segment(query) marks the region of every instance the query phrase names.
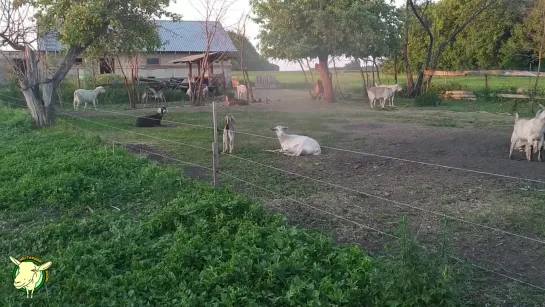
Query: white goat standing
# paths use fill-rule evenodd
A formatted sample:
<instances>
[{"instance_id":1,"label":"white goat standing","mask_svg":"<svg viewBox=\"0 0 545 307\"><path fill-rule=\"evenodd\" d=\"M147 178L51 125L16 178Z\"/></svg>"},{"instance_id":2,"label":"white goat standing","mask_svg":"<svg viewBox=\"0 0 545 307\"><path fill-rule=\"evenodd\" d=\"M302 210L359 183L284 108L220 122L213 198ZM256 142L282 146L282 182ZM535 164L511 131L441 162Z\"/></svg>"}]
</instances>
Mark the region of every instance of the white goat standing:
<instances>
[{"instance_id":1,"label":"white goat standing","mask_svg":"<svg viewBox=\"0 0 545 307\"><path fill-rule=\"evenodd\" d=\"M385 101L389 99L393 94L393 89L386 87L370 87L368 88L367 89L368 97L370 102L370 106L373 110L374 109L375 101L377 100L381 101L382 100L384 101L380 103L383 109Z\"/></svg>"},{"instance_id":2,"label":"white goat standing","mask_svg":"<svg viewBox=\"0 0 545 307\"><path fill-rule=\"evenodd\" d=\"M394 107L394 100L395 92L399 92L403 89L398 85L400 84L388 85L377 85L375 82L375 87L384 87L392 89L392 93L389 100L390 102L389 106ZM384 104L381 106L384 107Z\"/></svg>"},{"instance_id":3,"label":"white goat standing","mask_svg":"<svg viewBox=\"0 0 545 307\"><path fill-rule=\"evenodd\" d=\"M203 99L207 99L209 94L209 89L207 85L206 84L202 90L202 96L205 98Z\"/></svg>"},{"instance_id":4,"label":"white goat standing","mask_svg":"<svg viewBox=\"0 0 545 307\"><path fill-rule=\"evenodd\" d=\"M531 162L532 148L534 153L538 153L538 157L539 161L542 161L542 148L544 143L545 121L545 112L541 112L536 118L528 119L519 119L518 113L515 114L515 124L511 139L509 159L511 159L514 148L519 144L525 144L526 159Z\"/></svg>"},{"instance_id":5,"label":"white goat standing","mask_svg":"<svg viewBox=\"0 0 545 307\"><path fill-rule=\"evenodd\" d=\"M526 142L519 139L519 140L516 141L515 149L518 151L523 152L525 151L525 147L527 144ZM534 118L538 118L539 117L541 113L545 111L545 107L541 104L539 104L540 110L538 110ZM545 150L544 146L541 146L540 150ZM544 130L544 134L543 138L545 139L545 127Z\"/></svg>"},{"instance_id":6,"label":"white goat standing","mask_svg":"<svg viewBox=\"0 0 545 307\"><path fill-rule=\"evenodd\" d=\"M234 148L234 147L235 125L234 127L235 122L234 117L231 115L226 115L225 118L225 126L223 132L223 153L232 153Z\"/></svg>"},{"instance_id":7,"label":"white goat standing","mask_svg":"<svg viewBox=\"0 0 545 307\"><path fill-rule=\"evenodd\" d=\"M101 86L99 86L93 90L77 89L74 93L74 102L73 100L74 110L77 111L79 106L83 101L85 103L84 107L84 111L86 109L87 105L87 103L92 101L96 111L97 98L98 94L103 93L105 93L105 89Z\"/></svg>"},{"instance_id":8,"label":"white goat standing","mask_svg":"<svg viewBox=\"0 0 545 307\"><path fill-rule=\"evenodd\" d=\"M321 149L319 143L315 140L307 136L293 135L287 134L283 131L288 130L288 127L281 126L277 126L269 129L276 132L279 141L282 149L278 151L289 156L314 155L321 155Z\"/></svg>"},{"instance_id":9,"label":"white goat standing","mask_svg":"<svg viewBox=\"0 0 545 307\"><path fill-rule=\"evenodd\" d=\"M247 87L244 85L242 84L237 86L237 98L240 99L246 99L247 101Z\"/></svg>"},{"instance_id":10,"label":"white goat standing","mask_svg":"<svg viewBox=\"0 0 545 307\"><path fill-rule=\"evenodd\" d=\"M14 280L14 285L16 289L20 289L24 288L26 290L27 298L29 297L29 290L30 292L30 298L32 298L34 290L36 286L40 280L41 271L47 270L52 264L52 262L47 262L38 266L38 265L28 261L22 262L10 256L10 260L17 266L19 267L19 271L17 275Z\"/></svg>"}]
</instances>

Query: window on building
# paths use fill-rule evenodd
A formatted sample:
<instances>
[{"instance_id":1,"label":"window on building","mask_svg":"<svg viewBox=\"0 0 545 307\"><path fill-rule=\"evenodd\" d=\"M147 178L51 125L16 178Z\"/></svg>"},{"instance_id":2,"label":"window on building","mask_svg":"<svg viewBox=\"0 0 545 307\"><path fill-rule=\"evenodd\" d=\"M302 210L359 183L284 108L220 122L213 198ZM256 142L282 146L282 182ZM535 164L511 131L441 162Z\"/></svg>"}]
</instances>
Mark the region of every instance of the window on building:
<instances>
[{"instance_id":1,"label":"window on building","mask_svg":"<svg viewBox=\"0 0 545 307\"><path fill-rule=\"evenodd\" d=\"M160 63L160 62L159 58L147 58L147 65L159 65Z\"/></svg>"},{"instance_id":2,"label":"window on building","mask_svg":"<svg viewBox=\"0 0 545 307\"><path fill-rule=\"evenodd\" d=\"M101 58L100 61L100 74L113 74L115 71L115 62L113 58L107 59L109 58Z\"/></svg>"}]
</instances>

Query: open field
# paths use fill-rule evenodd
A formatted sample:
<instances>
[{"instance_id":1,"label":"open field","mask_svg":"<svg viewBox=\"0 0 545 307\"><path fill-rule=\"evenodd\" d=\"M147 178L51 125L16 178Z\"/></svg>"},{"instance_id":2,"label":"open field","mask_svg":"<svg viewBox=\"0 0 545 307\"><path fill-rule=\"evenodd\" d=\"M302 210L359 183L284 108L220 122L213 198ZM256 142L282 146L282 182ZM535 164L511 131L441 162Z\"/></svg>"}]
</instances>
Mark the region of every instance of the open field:
<instances>
[{"instance_id":1,"label":"open field","mask_svg":"<svg viewBox=\"0 0 545 307\"><path fill-rule=\"evenodd\" d=\"M255 82L255 75L274 75L283 88L305 88L305 82L304 74L300 71L272 72L263 71L265 72L249 71L250 80ZM491 89L498 88L504 88L511 87L516 88L520 87L529 88L533 87L535 79L516 77L489 77L489 86ZM338 76L342 87L352 92L361 91L361 78L359 72L353 71L339 71ZM446 79L446 85L463 88L484 88L485 84L485 77L450 77ZM392 75L385 75L381 74L381 81L385 84L394 84L394 79ZM432 81L432 85L445 86L445 78L441 77L434 77ZM406 77L403 73L397 76L399 84L406 85ZM238 76L239 80L243 80L241 72L232 72L233 76ZM542 78L540 88L545 91L545 79ZM315 80L320 77L317 72L313 72ZM312 82L310 74L306 72L310 83Z\"/></svg>"},{"instance_id":2,"label":"open field","mask_svg":"<svg viewBox=\"0 0 545 307\"><path fill-rule=\"evenodd\" d=\"M507 160L513 117L501 112L509 112L507 105L497 103L447 102L440 108L399 107L393 110L373 111L359 102L343 102L331 105L310 101L305 91L285 90L258 90L256 97L275 97L272 104L255 104L245 107L219 107L219 119L229 112L236 117L238 131L271 137L265 138L237 133L234 155L221 155L220 184L246 194L264 203L267 209L281 213L294 225L316 229L333 237L337 242L358 244L373 255L382 254L384 243L392 243L391 239L373 230L367 230L305 206L309 205L381 231L393 234L403 213L410 217L410 229L424 245L436 246L440 232L440 224L445 214L450 217L450 236L455 255L492 270L543 287L545 283L545 223L545 163L524 161L520 152L515 160ZM166 156L208 167L212 165L210 147L212 139L210 106L192 107L185 106L171 107L164 120L204 126L200 127L164 122L165 127L142 129L133 128L134 116L150 113L151 109L130 110L110 109L121 114L98 111L77 112L63 111L59 125L69 128L75 125L103 138L129 144L128 150L155 160L179 166L187 176L210 182L210 171L170 160ZM540 306L545 299L545 293L497 275L474 268L474 275L467 275L467 281L473 289L465 297L465 304L477 306ZM288 125L291 133L313 136L325 147L322 156L289 158L264 151L278 148L278 142L268 128L277 124ZM387 156L490 173L485 174L391 159ZM228 177L234 176L277 194L273 194ZM396 99L397 106L411 104L408 100ZM340 151L333 148L349 149L353 152ZM484 106L491 112L480 112ZM299 175L285 173L279 170L286 170ZM282 196L288 196L298 201L288 200Z\"/></svg>"}]
</instances>

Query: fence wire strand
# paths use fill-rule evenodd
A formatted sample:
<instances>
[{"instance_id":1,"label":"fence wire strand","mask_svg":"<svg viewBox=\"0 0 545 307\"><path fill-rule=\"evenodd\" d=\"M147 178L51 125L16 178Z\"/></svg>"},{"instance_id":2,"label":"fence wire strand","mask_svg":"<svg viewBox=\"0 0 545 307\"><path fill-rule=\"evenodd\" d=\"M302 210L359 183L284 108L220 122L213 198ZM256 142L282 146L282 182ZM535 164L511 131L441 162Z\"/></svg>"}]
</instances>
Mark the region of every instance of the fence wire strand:
<instances>
[{"instance_id":1,"label":"fence wire strand","mask_svg":"<svg viewBox=\"0 0 545 307\"><path fill-rule=\"evenodd\" d=\"M440 213L395 201L371 194L324 181L295 173L237 156L231 155L234 158L266 167L325 184L350 191L356 193L361 194L401 206L407 207L474 225L495 231L540 243L545 243L545 241L528 237L485 225L476 223ZM310 208L322 213L355 225L363 229L369 230L395 239L399 239L399 237L369 226L305 203L292 197L286 196L243 179L237 177L225 172L219 174L225 176L280 197ZM331 147L321 146L324 148L389 159L393 159L408 162L460 170L495 176L541 183L545 183L544 181L535 180L484 172L446 166L430 163L397 158ZM212 151L211 149L180 142L157 137L105 124L76 116L64 112L60 112L61 114L107 127L144 136L203 150ZM139 148L127 143L102 137L102 139L147 153L162 157L166 159L212 171L214 169L197 164ZM468 262L472 266L482 270L531 287L545 292L545 288L496 271L474 263ZM100 134L73 124L63 119L59 118L62 122L86 132L98 135ZM185 125L213 129L212 127L171 121L164 121ZM270 137L237 131L237 133L272 139L277 139ZM451 259L462 262L467 262L461 258L450 256ZM8 96L4 94L0 94L0 96L25 101L22 99ZM106 111L112 113L117 113L123 115L134 116L132 115L118 112Z\"/></svg>"},{"instance_id":2,"label":"fence wire strand","mask_svg":"<svg viewBox=\"0 0 545 307\"><path fill-rule=\"evenodd\" d=\"M261 190L281 198L294 202L322 213L355 225L363 229L375 232L382 235L395 239L400 239L400 237L391 234L374 227L369 226L339 215L308 204L300 200L284 195L238 177L224 172L219 174L227 177ZM451 259L468 264L479 269L502 277L518 283L526 285L538 290L545 292L545 288L539 286L522 280L499 272L454 256L449 256ZM163 158L178 162L184 164L201 168L210 171L214 169L193 163L154 152L134 147L130 144L114 140L101 137L105 140L109 141L139 150L139 151L159 156ZM99 135L95 132L78 126L61 119L65 123L88 133Z\"/></svg>"},{"instance_id":3,"label":"fence wire strand","mask_svg":"<svg viewBox=\"0 0 545 307\"><path fill-rule=\"evenodd\" d=\"M295 176L303 178L354 193L377 199L393 205L399 208L404 207L419 211L454 220L474 226L509 235L542 244L545 244L545 240L530 237L494 227L467 220L457 217L408 204L365 192L340 185L296 173L248 159L235 155L231 154L227 156L264 167L289 174ZM161 138L109 125L83 118L64 112L58 112L61 114L114 129L160 140L172 143L191 147L207 151L212 153L212 149L193 145L177 141ZM351 205L362 209L363 207L356 205Z\"/></svg>"}]
</instances>

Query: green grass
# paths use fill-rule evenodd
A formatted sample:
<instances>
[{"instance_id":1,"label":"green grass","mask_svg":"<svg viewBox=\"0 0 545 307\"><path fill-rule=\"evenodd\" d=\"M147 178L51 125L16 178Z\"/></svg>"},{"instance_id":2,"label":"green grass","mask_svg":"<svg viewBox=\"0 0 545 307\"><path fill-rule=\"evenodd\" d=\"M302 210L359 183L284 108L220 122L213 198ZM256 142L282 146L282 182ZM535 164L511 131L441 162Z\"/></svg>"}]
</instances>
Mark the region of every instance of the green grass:
<instances>
[{"instance_id":1,"label":"green grass","mask_svg":"<svg viewBox=\"0 0 545 307\"><path fill-rule=\"evenodd\" d=\"M394 252L383 257L371 258L357 247L335 245L331 239L315 232L286 226L282 218L267 212L259 205L228 190L216 190L211 187L180 176L177 168L157 165L143 158L138 158L119 149L113 153L109 144L104 145L97 137L84 137L65 125L41 131L32 130L25 112L0 107L0 118L10 118L0 122L0 246L5 258L0 273L0 305L6 306L71 306L303 306L335 305L352 306L458 306L464 284L460 282L459 268L449 263L447 250L432 252L420 248L414 240L407 236L407 220L402 221L399 234L403 237ZM12 265L7 257L34 256L53 263L49 282L29 300L11 284Z\"/></svg>"}]
</instances>

